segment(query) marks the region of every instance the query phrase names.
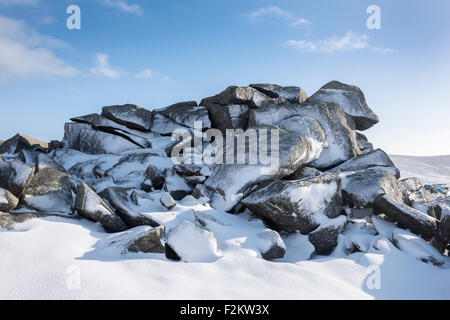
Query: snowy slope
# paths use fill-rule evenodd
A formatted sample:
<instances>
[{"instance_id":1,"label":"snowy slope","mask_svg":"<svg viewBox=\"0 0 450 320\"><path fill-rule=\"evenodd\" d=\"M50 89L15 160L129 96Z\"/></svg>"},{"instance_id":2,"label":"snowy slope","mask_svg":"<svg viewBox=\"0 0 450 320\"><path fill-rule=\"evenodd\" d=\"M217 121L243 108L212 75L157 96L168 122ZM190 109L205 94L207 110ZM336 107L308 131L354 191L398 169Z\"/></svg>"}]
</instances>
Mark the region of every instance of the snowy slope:
<instances>
[{"instance_id":1,"label":"snowy slope","mask_svg":"<svg viewBox=\"0 0 450 320\"><path fill-rule=\"evenodd\" d=\"M450 185L450 155L443 156L425 157L402 156L396 155L391 155L390 157L400 171L401 173L401 178L416 177L420 179L424 183L437 183L435 184L444 183Z\"/></svg>"},{"instance_id":2,"label":"snowy slope","mask_svg":"<svg viewBox=\"0 0 450 320\"><path fill-rule=\"evenodd\" d=\"M219 239L220 253L215 260L205 263L186 263L169 261L161 254L121 254L120 250L113 247L105 249L104 245L110 237L99 225L88 221L53 217L30 220L18 226L15 231L0 232L0 299L238 299L450 299L450 260L446 258L446 263L440 267L421 262L415 257L388 245L379 237L376 245L379 249L345 255L338 252L329 257L315 257L311 260L306 260L310 253L310 243L300 235L285 240L287 251L285 258L271 263L262 259L256 248L255 235L265 228L259 220L251 220L247 214L231 215L218 211L213 213L217 221L209 226ZM393 160L405 176L418 176L426 182L450 182L449 157L421 158L394 156ZM170 227L183 219L193 220L193 208L199 211L199 207L184 205L171 212L154 213L154 217ZM379 268L380 288L369 288L368 284L374 267ZM360 243L373 241L374 237L367 232L348 234L348 239L358 238ZM79 273L79 286L73 283Z\"/></svg>"}]
</instances>

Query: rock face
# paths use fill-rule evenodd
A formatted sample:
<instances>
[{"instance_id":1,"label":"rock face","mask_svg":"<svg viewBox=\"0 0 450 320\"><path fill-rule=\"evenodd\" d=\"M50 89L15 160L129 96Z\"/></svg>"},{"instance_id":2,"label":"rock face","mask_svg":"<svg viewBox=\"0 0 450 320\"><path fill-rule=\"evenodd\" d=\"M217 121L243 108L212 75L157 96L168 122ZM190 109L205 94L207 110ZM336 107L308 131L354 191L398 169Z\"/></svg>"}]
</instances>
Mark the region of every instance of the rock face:
<instances>
[{"instance_id":1,"label":"rock face","mask_svg":"<svg viewBox=\"0 0 450 320\"><path fill-rule=\"evenodd\" d=\"M127 228L123 221L121 220L97 194L84 183L81 183L78 188L76 198L75 204L75 208L81 216L85 217L93 221L98 222L109 232L118 232L126 230Z\"/></svg>"},{"instance_id":2,"label":"rock face","mask_svg":"<svg viewBox=\"0 0 450 320\"><path fill-rule=\"evenodd\" d=\"M270 261L276 259L283 258L285 254L286 250L286 246L283 241L281 237L277 232L273 230L268 229L263 232L259 233L257 236L259 240L258 246L258 250L259 250L263 258Z\"/></svg>"},{"instance_id":3,"label":"rock face","mask_svg":"<svg viewBox=\"0 0 450 320\"><path fill-rule=\"evenodd\" d=\"M166 257L169 259L187 262L210 262L215 260L220 256L217 239L213 233L202 228L189 221L184 220L173 229L166 235Z\"/></svg>"},{"instance_id":4,"label":"rock face","mask_svg":"<svg viewBox=\"0 0 450 320\"><path fill-rule=\"evenodd\" d=\"M63 144L66 148L74 149L89 154L106 154L119 153L140 148L138 145L120 136L100 131L93 130L90 125L79 123L67 123L65 126L65 132Z\"/></svg>"},{"instance_id":5,"label":"rock face","mask_svg":"<svg viewBox=\"0 0 450 320\"><path fill-rule=\"evenodd\" d=\"M198 106L194 100L190 102L181 102L162 109L154 110L153 113L153 123L151 131L165 135L169 135L176 130L182 128L186 129L189 128L194 128L195 121L199 121L202 123L202 127L207 129L211 127L211 122L208 115L208 110L204 107Z\"/></svg>"},{"instance_id":6,"label":"rock face","mask_svg":"<svg viewBox=\"0 0 450 320\"><path fill-rule=\"evenodd\" d=\"M102 191L98 194L110 207L114 209L115 213L123 220L128 228L134 228L134 227L146 225L154 227L158 227L159 223L156 222L149 217L142 214L137 213L132 210L129 205L129 199L128 192L130 191L124 188L114 187L109 187Z\"/></svg>"},{"instance_id":7,"label":"rock face","mask_svg":"<svg viewBox=\"0 0 450 320\"><path fill-rule=\"evenodd\" d=\"M36 174L35 174L27 185L23 192L21 203L28 208L41 212L56 212L66 214L73 214L73 202L71 184L70 178L64 168L45 155L43 154L39 154Z\"/></svg>"},{"instance_id":8,"label":"rock face","mask_svg":"<svg viewBox=\"0 0 450 320\"><path fill-rule=\"evenodd\" d=\"M125 105L107 106L102 108L102 116L112 120L117 123L121 124L128 127L128 128L146 131L150 131L151 126L152 122L152 112L138 106L130 104Z\"/></svg>"},{"instance_id":9,"label":"rock face","mask_svg":"<svg viewBox=\"0 0 450 320\"><path fill-rule=\"evenodd\" d=\"M358 87L349 85L336 81L332 81L325 85L317 92L308 99L308 102L332 102L341 106L345 113L352 117L355 123L357 130L364 130L368 129L379 122L379 118L368 106L362 92Z\"/></svg>"},{"instance_id":10,"label":"rock face","mask_svg":"<svg viewBox=\"0 0 450 320\"><path fill-rule=\"evenodd\" d=\"M175 201L169 193L165 192L160 199L160 202L162 206L169 210L173 209L176 205L176 203Z\"/></svg>"},{"instance_id":11,"label":"rock face","mask_svg":"<svg viewBox=\"0 0 450 320\"><path fill-rule=\"evenodd\" d=\"M0 162L0 187L4 188L11 192L14 196L18 198L21 196L24 189L30 182L34 174L35 169L31 166L24 164L20 162L15 161L13 162Z\"/></svg>"},{"instance_id":12,"label":"rock face","mask_svg":"<svg viewBox=\"0 0 450 320\"><path fill-rule=\"evenodd\" d=\"M152 227L137 227L136 234L133 240L128 243L126 247L129 252L138 253L138 252L147 253L164 253L165 251L163 241L164 231L164 227L150 228Z\"/></svg>"},{"instance_id":13,"label":"rock face","mask_svg":"<svg viewBox=\"0 0 450 320\"><path fill-rule=\"evenodd\" d=\"M306 92L302 88L293 86L289 87L284 87L274 84L251 84L250 87L254 88L271 99L275 99L276 104L282 104L288 102L294 104L299 104L304 102L308 98Z\"/></svg>"},{"instance_id":14,"label":"rock face","mask_svg":"<svg viewBox=\"0 0 450 320\"><path fill-rule=\"evenodd\" d=\"M4 212L8 212L16 208L18 204L19 200L10 192L9 191L2 188L0 188L0 211Z\"/></svg>"},{"instance_id":15,"label":"rock face","mask_svg":"<svg viewBox=\"0 0 450 320\"><path fill-rule=\"evenodd\" d=\"M426 241L431 240L437 229L438 220L423 213L396 201L387 195L382 195L377 198L375 202L376 207L391 220L397 222L399 226L408 229L424 238Z\"/></svg>"},{"instance_id":16,"label":"rock face","mask_svg":"<svg viewBox=\"0 0 450 320\"><path fill-rule=\"evenodd\" d=\"M387 194L395 200L401 203L409 204L407 192L403 184L392 175L388 173L378 171L373 169L363 170L351 172L341 174L342 178L342 186L344 202L351 207L360 209L370 207L370 208L374 207L377 197L384 194Z\"/></svg>"},{"instance_id":17,"label":"rock face","mask_svg":"<svg viewBox=\"0 0 450 320\"><path fill-rule=\"evenodd\" d=\"M258 127L262 125L272 124L279 125L282 121L295 116L299 116L308 117L316 120L321 126L327 141L327 148L323 151L318 159L311 164L318 169L326 169L340 164L360 154L355 131L351 129L353 125L343 111L339 105L332 103L324 103L320 102L311 104L293 106L287 105L267 107L251 110L249 118L249 127Z\"/></svg>"},{"instance_id":18,"label":"rock face","mask_svg":"<svg viewBox=\"0 0 450 320\"><path fill-rule=\"evenodd\" d=\"M384 167L388 168L388 172L394 172L397 179L401 176L399 171L386 153L380 149L377 150L361 155L355 158L349 160L329 170L329 172L348 171L354 171L368 169L375 167L379 169Z\"/></svg>"},{"instance_id":19,"label":"rock face","mask_svg":"<svg viewBox=\"0 0 450 320\"><path fill-rule=\"evenodd\" d=\"M347 218L344 216L340 216L325 223L315 230L309 234L309 241L314 245L316 254L323 255L329 255L336 246L338 242L339 235L344 231L345 226L347 223Z\"/></svg>"},{"instance_id":20,"label":"rock face","mask_svg":"<svg viewBox=\"0 0 450 320\"><path fill-rule=\"evenodd\" d=\"M322 222L332 219L340 215L342 208L341 181L339 177L335 175L325 175L317 177L309 178L296 181L277 181L272 183L266 187L253 193L240 202L255 214L262 217L272 226L277 230L289 232L299 231L303 234L308 234L321 225Z\"/></svg>"},{"instance_id":21,"label":"rock face","mask_svg":"<svg viewBox=\"0 0 450 320\"><path fill-rule=\"evenodd\" d=\"M23 150L27 150L36 149L44 151L48 150L48 143L42 141L34 138L32 138L22 134L18 134L8 140L3 142L0 146L0 154L7 153L13 154L18 153Z\"/></svg>"}]
</instances>

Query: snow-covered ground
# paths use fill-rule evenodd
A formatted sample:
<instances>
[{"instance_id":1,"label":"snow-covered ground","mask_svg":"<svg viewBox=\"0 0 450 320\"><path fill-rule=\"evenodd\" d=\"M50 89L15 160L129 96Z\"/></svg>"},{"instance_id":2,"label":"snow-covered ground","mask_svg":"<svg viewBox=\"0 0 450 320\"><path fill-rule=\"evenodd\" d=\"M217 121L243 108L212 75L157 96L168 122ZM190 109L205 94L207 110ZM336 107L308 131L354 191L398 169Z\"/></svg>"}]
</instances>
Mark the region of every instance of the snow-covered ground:
<instances>
[{"instance_id":1,"label":"snow-covered ground","mask_svg":"<svg viewBox=\"0 0 450 320\"><path fill-rule=\"evenodd\" d=\"M201 220L208 220L208 228L215 233L219 241L218 251L206 262L196 262L186 263L169 261L161 254L121 254L120 247L108 246L114 235L108 234L98 225L88 221L53 217L30 220L17 226L15 231L0 231L0 299L251 299L450 299L450 262L447 257L444 265L439 267L419 261L415 256L399 251L381 236L374 236L370 230L358 227L363 221L356 223L342 235L349 239L356 239L362 245L375 244L376 249L346 255L337 250L334 255L327 257L315 257L311 260L304 260L310 255L311 245L303 235L292 235L284 239L287 247L287 255L281 260L270 262L262 259L257 249L257 234L265 229L262 223L246 214L232 215L195 204L186 203L177 206L172 212L162 211L151 216L167 225L174 225L183 220L194 220L193 209L201 214ZM418 158L394 156L393 160L405 176L415 175L427 182L450 182L449 157L429 158Z\"/></svg>"}]
</instances>

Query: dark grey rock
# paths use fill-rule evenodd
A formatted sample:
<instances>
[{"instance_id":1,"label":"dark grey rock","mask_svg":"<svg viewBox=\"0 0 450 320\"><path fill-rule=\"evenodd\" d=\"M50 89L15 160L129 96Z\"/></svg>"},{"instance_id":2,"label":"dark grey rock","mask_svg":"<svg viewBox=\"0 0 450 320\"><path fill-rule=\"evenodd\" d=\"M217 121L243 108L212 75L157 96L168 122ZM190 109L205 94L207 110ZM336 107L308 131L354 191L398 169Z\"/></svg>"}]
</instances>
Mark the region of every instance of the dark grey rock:
<instances>
[{"instance_id":1,"label":"dark grey rock","mask_svg":"<svg viewBox=\"0 0 450 320\"><path fill-rule=\"evenodd\" d=\"M166 135L171 133L180 128L194 128L194 121L201 121L203 130L211 127L211 122L209 118L208 110L204 107L200 106L194 101L189 102L181 102L162 109L154 110L153 113L153 120L152 131Z\"/></svg>"},{"instance_id":2,"label":"dark grey rock","mask_svg":"<svg viewBox=\"0 0 450 320\"><path fill-rule=\"evenodd\" d=\"M130 104L125 105L107 106L102 108L102 116L103 116L117 123L127 126L128 128L145 131L150 131L152 123L152 112L143 108L142 107Z\"/></svg>"},{"instance_id":3,"label":"dark grey rock","mask_svg":"<svg viewBox=\"0 0 450 320\"><path fill-rule=\"evenodd\" d=\"M359 148L363 154L366 153L372 152L374 149L373 144L368 141L367 137L363 134L359 132L356 132L356 136Z\"/></svg>"},{"instance_id":4,"label":"dark grey rock","mask_svg":"<svg viewBox=\"0 0 450 320\"><path fill-rule=\"evenodd\" d=\"M329 169L361 154L356 138L356 133L351 128L351 124L340 106L333 103L325 103L319 102L319 103L296 105L285 105L259 108L250 111L249 120L249 127L256 128L262 125L280 125L281 122L295 116L301 116L315 119L321 126L326 138L328 145L326 149L322 151L319 158L309 165L322 169Z\"/></svg>"},{"instance_id":5,"label":"dark grey rock","mask_svg":"<svg viewBox=\"0 0 450 320\"><path fill-rule=\"evenodd\" d=\"M37 158L37 168L36 172L29 183L26 186L23 192L21 200L21 204L31 209L41 212L55 212L67 214L73 214L73 199L70 179L65 169L47 156L43 154L39 154Z\"/></svg>"},{"instance_id":6,"label":"dark grey rock","mask_svg":"<svg viewBox=\"0 0 450 320\"><path fill-rule=\"evenodd\" d=\"M316 102L332 102L340 105L344 112L353 118L357 130L364 130L368 129L379 122L379 117L368 107L363 93L358 87L349 85L336 81L332 81L325 85L307 100L311 103Z\"/></svg>"},{"instance_id":7,"label":"dark grey rock","mask_svg":"<svg viewBox=\"0 0 450 320\"><path fill-rule=\"evenodd\" d=\"M165 227L161 226L156 228L149 228L139 229L139 234L135 236L135 238L127 244L127 250L130 252L136 253L140 252L145 253L165 253L165 249L163 241Z\"/></svg>"},{"instance_id":8,"label":"dark grey rock","mask_svg":"<svg viewBox=\"0 0 450 320\"><path fill-rule=\"evenodd\" d=\"M165 183L165 177L164 173L159 170L156 166L150 165L147 169L144 175L145 180L150 180L151 184L152 187L157 190L161 190L163 187Z\"/></svg>"},{"instance_id":9,"label":"dark grey rock","mask_svg":"<svg viewBox=\"0 0 450 320\"><path fill-rule=\"evenodd\" d=\"M115 212L125 223L128 228L133 228L139 226L148 225L153 227L157 227L160 225L149 217L135 212L130 208L129 202L128 189L117 187L108 187L102 191L97 194L115 211Z\"/></svg>"},{"instance_id":10,"label":"dark grey rock","mask_svg":"<svg viewBox=\"0 0 450 320\"><path fill-rule=\"evenodd\" d=\"M22 134L17 134L9 139L3 142L0 146L0 154L7 153L14 154L18 153L23 150L39 150L44 152L47 151L48 143L42 141L34 138L32 138Z\"/></svg>"},{"instance_id":11,"label":"dark grey rock","mask_svg":"<svg viewBox=\"0 0 450 320\"><path fill-rule=\"evenodd\" d=\"M406 205L398 202L391 198L389 195L385 194L378 197L375 202L375 207L391 221L397 222L398 226L402 228L408 229L412 232L419 235L428 241L432 239L436 232L438 223L438 220L425 214Z\"/></svg>"},{"instance_id":12,"label":"dark grey rock","mask_svg":"<svg viewBox=\"0 0 450 320\"><path fill-rule=\"evenodd\" d=\"M340 215L342 208L341 179L335 175L323 175L318 177L307 178L302 180L292 181L276 181L244 198L241 203L255 214L261 217L271 226L277 230L290 232L299 231L303 234L308 234L320 225L323 217L334 218Z\"/></svg>"},{"instance_id":13,"label":"dark grey rock","mask_svg":"<svg viewBox=\"0 0 450 320\"><path fill-rule=\"evenodd\" d=\"M302 103L307 100L307 94L302 88L293 86L287 87L280 86L275 84L252 84L249 86L255 89L269 97L269 98L276 99L276 103L281 104L288 102L296 104Z\"/></svg>"},{"instance_id":14,"label":"dark grey rock","mask_svg":"<svg viewBox=\"0 0 450 320\"><path fill-rule=\"evenodd\" d=\"M373 167L382 167L393 168L391 169L395 174L396 178L400 178L400 173L399 171L386 153L382 149L378 149L372 152L363 154L355 158L349 160L329 170L329 172L348 171L356 171L360 170L369 169Z\"/></svg>"},{"instance_id":15,"label":"dark grey rock","mask_svg":"<svg viewBox=\"0 0 450 320\"><path fill-rule=\"evenodd\" d=\"M32 166L15 161L11 162L0 162L0 187L9 190L15 197L20 198L24 189L30 182L34 174L35 168Z\"/></svg>"},{"instance_id":16,"label":"dark grey rock","mask_svg":"<svg viewBox=\"0 0 450 320\"><path fill-rule=\"evenodd\" d=\"M259 242L258 249L260 252L262 257L266 260L271 261L275 259L279 259L283 258L286 252L286 247L279 233L273 230L268 229L258 234L257 233L257 237Z\"/></svg>"},{"instance_id":17,"label":"dark grey rock","mask_svg":"<svg viewBox=\"0 0 450 320\"><path fill-rule=\"evenodd\" d=\"M344 202L347 205L352 208L360 208L358 209L373 207L376 199L379 195L387 194L400 203L410 204L407 191L403 184L392 175L385 172L374 170L373 168L354 172L342 173L342 186Z\"/></svg>"},{"instance_id":18,"label":"dark grey rock","mask_svg":"<svg viewBox=\"0 0 450 320\"><path fill-rule=\"evenodd\" d=\"M298 180L310 177L314 177L322 175L324 173L319 170L315 168L307 166L303 166L297 170L292 174L285 178L283 179L288 180Z\"/></svg>"},{"instance_id":19,"label":"dark grey rock","mask_svg":"<svg viewBox=\"0 0 450 320\"><path fill-rule=\"evenodd\" d=\"M119 216L115 214L103 200L90 188L84 183L81 183L78 188L76 196L75 208L80 215L88 219L93 221L98 222L104 227L106 231L111 232L118 232L126 230L128 228L126 226Z\"/></svg>"},{"instance_id":20,"label":"dark grey rock","mask_svg":"<svg viewBox=\"0 0 450 320\"><path fill-rule=\"evenodd\" d=\"M1 188L0 189L0 211L4 212L8 212L16 208L19 202L19 201L12 193L5 189Z\"/></svg>"},{"instance_id":21,"label":"dark grey rock","mask_svg":"<svg viewBox=\"0 0 450 320\"><path fill-rule=\"evenodd\" d=\"M315 253L319 255L329 255L337 245L339 236L344 230L347 223L347 218L344 216L340 216L322 225L318 228L309 234L308 238L310 242L314 245L315 249Z\"/></svg>"}]
</instances>

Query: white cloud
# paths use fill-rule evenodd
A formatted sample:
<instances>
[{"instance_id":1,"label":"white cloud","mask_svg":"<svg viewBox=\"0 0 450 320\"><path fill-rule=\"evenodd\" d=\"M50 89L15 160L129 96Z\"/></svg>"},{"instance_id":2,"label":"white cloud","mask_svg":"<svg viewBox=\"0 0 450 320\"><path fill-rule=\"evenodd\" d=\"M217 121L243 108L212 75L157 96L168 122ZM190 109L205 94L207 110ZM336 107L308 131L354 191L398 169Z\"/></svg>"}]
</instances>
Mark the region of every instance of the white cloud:
<instances>
[{"instance_id":1,"label":"white cloud","mask_svg":"<svg viewBox=\"0 0 450 320\"><path fill-rule=\"evenodd\" d=\"M17 5L26 5L37 6L40 2L40 0L0 0L0 6Z\"/></svg>"},{"instance_id":2,"label":"white cloud","mask_svg":"<svg viewBox=\"0 0 450 320\"><path fill-rule=\"evenodd\" d=\"M388 48L372 47L372 49L373 51L384 55L387 54L393 53L396 52L394 49Z\"/></svg>"},{"instance_id":3,"label":"white cloud","mask_svg":"<svg viewBox=\"0 0 450 320\"><path fill-rule=\"evenodd\" d=\"M333 37L323 40L316 41L294 40L289 40L285 42L285 46L293 48L300 51L332 53L339 51L346 51L363 49L369 47L368 39L367 35L359 35L353 32L348 32L345 36L341 37Z\"/></svg>"},{"instance_id":4,"label":"white cloud","mask_svg":"<svg viewBox=\"0 0 450 320\"><path fill-rule=\"evenodd\" d=\"M140 73L136 75L136 78L144 79L148 79L152 78L153 74L152 70L148 69L145 69L140 72Z\"/></svg>"},{"instance_id":5,"label":"white cloud","mask_svg":"<svg viewBox=\"0 0 450 320\"><path fill-rule=\"evenodd\" d=\"M109 56L103 53L98 53L96 56L96 61L95 66L90 69L91 73L97 75L103 76L112 79L117 79L121 76L123 72L120 69L111 67L109 64Z\"/></svg>"},{"instance_id":6,"label":"white cloud","mask_svg":"<svg viewBox=\"0 0 450 320\"><path fill-rule=\"evenodd\" d=\"M364 34L360 35L349 30L344 37L333 37L323 40L316 41L296 40L289 40L284 43L284 46L296 49L296 50L301 51L317 53L332 53L346 51L368 49L381 54L387 54L395 52L395 50L390 48L382 48L369 45L369 37Z\"/></svg>"},{"instance_id":7,"label":"white cloud","mask_svg":"<svg viewBox=\"0 0 450 320\"><path fill-rule=\"evenodd\" d=\"M69 65L61 59L56 57L52 51L53 48L60 48L68 45L64 42L54 38L43 35L28 27L24 22L3 16L0 16L0 79L5 80L13 78L21 78L33 76L73 76L79 73L77 69Z\"/></svg>"},{"instance_id":8,"label":"white cloud","mask_svg":"<svg viewBox=\"0 0 450 320\"><path fill-rule=\"evenodd\" d=\"M272 6L263 7L246 14L249 19L253 21L260 21L264 20L271 19L281 20L289 23L290 26L299 26L304 24L308 24L312 23L306 19L298 17L291 12L286 10L284 10L277 6L272 5Z\"/></svg>"},{"instance_id":9,"label":"white cloud","mask_svg":"<svg viewBox=\"0 0 450 320\"><path fill-rule=\"evenodd\" d=\"M123 0L101 0L102 3L107 6L121 10L128 13L134 13L132 14L142 15L143 13L143 9L140 5L136 4L131 4L127 2L129 1Z\"/></svg>"}]
</instances>

